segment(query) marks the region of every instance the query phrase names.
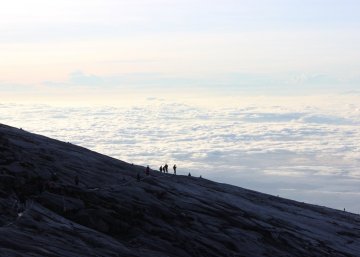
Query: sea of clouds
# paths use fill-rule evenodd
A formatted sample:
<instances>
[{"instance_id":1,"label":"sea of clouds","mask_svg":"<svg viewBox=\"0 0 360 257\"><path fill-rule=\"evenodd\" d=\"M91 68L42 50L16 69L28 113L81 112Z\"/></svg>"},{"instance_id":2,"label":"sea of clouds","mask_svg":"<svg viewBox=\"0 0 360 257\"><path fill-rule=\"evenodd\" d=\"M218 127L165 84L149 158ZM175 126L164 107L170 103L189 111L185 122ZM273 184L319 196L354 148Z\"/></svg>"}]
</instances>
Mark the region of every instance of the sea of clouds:
<instances>
[{"instance_id":1,"label":"sea of clouds","mask_svg":"<svg viewBox=\"0 0 360 257\"><path fill-rule=\"evenodd\" d=\"M199 176L279 196L340 209L344 208L355 213L360 213L360 102L322 106L316 103L312 105L299 103L295 106L291 103L273 105L263 105L259 103L235 103L225 106L207 107L153 98L149 98L146 103L123 107L102 106L92 107L60 107L45 105L0 104L0 122L64 141L70 142L131 163L147 165L155 169L167 162L171 168L175 162L178 167L178 174Z\"/></svg>"}]
</instances>

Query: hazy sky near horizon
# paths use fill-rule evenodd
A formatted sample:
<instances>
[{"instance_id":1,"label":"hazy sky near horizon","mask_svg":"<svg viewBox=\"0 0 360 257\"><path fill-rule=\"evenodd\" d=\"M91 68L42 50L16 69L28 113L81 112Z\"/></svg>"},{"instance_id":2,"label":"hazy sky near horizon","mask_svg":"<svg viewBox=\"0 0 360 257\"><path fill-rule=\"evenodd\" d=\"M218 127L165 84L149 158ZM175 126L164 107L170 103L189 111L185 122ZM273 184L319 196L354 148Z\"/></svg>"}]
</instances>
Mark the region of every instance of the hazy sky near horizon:
<instances>
[{"instance_id":1,"label":"hazy sky near horizon","mask_svg":"<svg viewBox=\"0 0 360 257\"><path fill-rule=\"evenodd\" d=\"M116 1L112 0L52 0L14 0L2 3L0 11L0 86L2 97L15 102L60 98L75 102L82 98L107 100L108 96L116 96L121 98L121 94L140 94L147 95L192 93L239 94L317 94L358 90L360 79L360 2L355 0L307 0L301 1L279 0L230 0L216 1L184 0L180 1L146 0Z\"/></svg>"}]
</instances>

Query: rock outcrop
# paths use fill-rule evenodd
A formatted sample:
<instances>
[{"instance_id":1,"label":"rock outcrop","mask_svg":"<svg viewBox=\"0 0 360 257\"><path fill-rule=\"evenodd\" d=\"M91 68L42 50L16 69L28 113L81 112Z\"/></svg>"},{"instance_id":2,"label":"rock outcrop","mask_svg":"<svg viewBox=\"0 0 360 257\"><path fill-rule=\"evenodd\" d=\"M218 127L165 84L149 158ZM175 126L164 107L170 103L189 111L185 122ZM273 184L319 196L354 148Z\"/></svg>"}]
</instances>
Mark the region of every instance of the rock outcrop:
<instances>
[{"instance_id":1,"label":"rock outcrop","mask_svg":"<svg viewBox=\"0 0 360 257\"><path fill-rule=\"evenodd\" d=\"M204 256L208 257L229 256L300 256L328 256L341 257L360 256L360 216L323 207L301 203L195 177L177 176L151 171L149 176L144 176L145 167L134 165L99 154L81 147L51 139L0 124L0 256L13 257L38 257L42 256L57 257L153 256L160 257ZM136 176L139 172L142 181L137 181ZM74 179L79 176L79 185L75 184Z\"/></svg>"}]
</instances>

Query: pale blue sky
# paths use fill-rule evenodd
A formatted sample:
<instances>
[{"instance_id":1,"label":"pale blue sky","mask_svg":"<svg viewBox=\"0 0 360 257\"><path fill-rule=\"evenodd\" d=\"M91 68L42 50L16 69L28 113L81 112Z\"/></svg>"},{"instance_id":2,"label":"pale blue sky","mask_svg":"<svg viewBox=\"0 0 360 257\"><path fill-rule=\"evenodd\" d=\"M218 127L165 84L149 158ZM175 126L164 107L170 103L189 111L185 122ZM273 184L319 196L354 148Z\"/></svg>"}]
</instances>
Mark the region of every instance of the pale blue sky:
<instances>
[{"instance_id":1,"label":"pale blue sky","mask_svg":"<svg viewBox=\"0 0 360 257\"><path fill-rule=\"evenodd\" d=\"M108 0L60 0L14 0L2 4L0 11L0 88L2 93L11 95L15 101L20 93L26 93L28 97L41 95L43 99L59 93L69 94L75 88L84 95L95 88L98 95L126 90L140 92L168 92L172 93L194 89L218 92L262 94L313 93L348 91L358 90L360 79L360 1L309 0L301 1L279 0L235 1L231 0L215 1L185 0L181 1L145 0L120 1Z\"/></svg>"}]
</instances>

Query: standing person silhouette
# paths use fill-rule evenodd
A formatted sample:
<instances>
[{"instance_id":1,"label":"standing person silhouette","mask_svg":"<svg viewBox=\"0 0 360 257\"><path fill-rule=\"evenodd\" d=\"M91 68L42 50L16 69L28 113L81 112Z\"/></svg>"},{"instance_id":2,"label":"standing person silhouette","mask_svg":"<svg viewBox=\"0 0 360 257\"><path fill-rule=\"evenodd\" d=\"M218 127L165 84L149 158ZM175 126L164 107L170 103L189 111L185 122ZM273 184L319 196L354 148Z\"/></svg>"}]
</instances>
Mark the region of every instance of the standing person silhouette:
<instances>
[{"instance_id":1,"label":"standing person silhouette","mask_svg":"<svg viewBox=\"0 0 360 257\"><path fill-rule=\"evenodd\" d=\"M147 177L148 175L149 177L150 171L150 170L149 166L147 166L145 172Z\"/></svg>"},{"instance_id":2,"label":"standing person silhouette","mask_svg":"<svg viewBox=\"0 0 360 257\"><path fill-rule=\"evenodd\" d=\"M174 173L174 175L176 175L176 171L177 167L175 163L173 167Z\"/></svg>"},{"instance_id":3,"label":"standing person silhouette","mask_svg":"<svg viewBox=\"0 0 360 257\"><path fill-rule=\"evenodd\" d=\"M159 169L160 171L161 174L163 170L163 167L161 165Z\"/></svg>"},{"instance_id":4,"label":"standing person silhouette","mask_svg":"<svg viewBox=\"0 0 360 257\"><path fill-rule=\"evenodd\" d=\"M79 184L79 178L77 174L74 179L75 185L78 186Z\"/></svg>"},{"instance_id":5,"label":"standing person silhouette","mask_svg":"<svg viewBox=\"0 0 360 257\"><path fill-rule=\"evenodd\" d=\"M164 174L165 172L168 173L168 166L169 165L165 164L163 170L164 168Z\"/></svg>"}]
</instances>

